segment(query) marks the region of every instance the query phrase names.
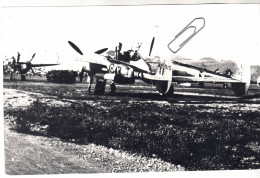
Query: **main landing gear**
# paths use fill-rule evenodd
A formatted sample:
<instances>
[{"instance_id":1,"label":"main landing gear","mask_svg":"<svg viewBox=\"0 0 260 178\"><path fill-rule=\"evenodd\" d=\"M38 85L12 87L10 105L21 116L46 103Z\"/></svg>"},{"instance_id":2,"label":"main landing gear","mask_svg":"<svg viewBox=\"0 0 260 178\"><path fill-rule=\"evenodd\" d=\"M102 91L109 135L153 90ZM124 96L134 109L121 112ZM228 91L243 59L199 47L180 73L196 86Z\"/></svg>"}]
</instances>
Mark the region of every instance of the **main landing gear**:
<instances>
[{"instance_id":1,"label":"main landing gear","mask_svg":"<svg viewBox=\"0 0 260 178\"><path fill-rule=\"evenodd\" d=\"M114 81L110 84L110 88L109 91L111 95L115 94L116 88Z\"/></svg>"},{"instance_id":2,"label":"main landing gear","mask_svg":"<svg viewBox=\"0 0 260 178\"><path fill-rule=\"evenodd\" d=\"M94 90L94 94L97 95L103 95L105 91L106 82L107 81L101 78L95 78L97 79L96 82L95 89Z\"/></svg>"},{"instance_id":3,"label":"main landing gear","mask_svg":"<svg viewBox=\"0 0 260 178\"><path fill-rule=\"evenodd\" d=\"M103 78L96 77L96 83L94 91L94 95L103 95L105 92L106 82L107 81ZM113 83L111 83L109 88L109 92L111 95L115 94L116 88L114 81L111 82Z\"/></svg>"},{"instance_id":4,"label":"main landing gear","mask_svg":"<svg viewBox=\"0 0 260 178\"><path fill-rule=\"evenodd\" d=\"M23 74L21 74L21 80L24 81L26 80L26 76Z\"/></svg>"},{"instance_id":5,"label":"main landing gear","mask_svg":"<svg viewBox=\"0 0 260 178\"><path fill-rule=\"evenodd\" d=\"M199 88L204 88L204 82L199 82Z\"/></svg>"},{"instance_id":6,"label":"main landing gear","mask_svg":"<svg viewBox=\"0 0 260 178\"><path fill-rule=\"evenodd\" d=\"M228 88L228 84L227 83L223 83L223 89L227 89Z\"/></svg>"}]
</instances>

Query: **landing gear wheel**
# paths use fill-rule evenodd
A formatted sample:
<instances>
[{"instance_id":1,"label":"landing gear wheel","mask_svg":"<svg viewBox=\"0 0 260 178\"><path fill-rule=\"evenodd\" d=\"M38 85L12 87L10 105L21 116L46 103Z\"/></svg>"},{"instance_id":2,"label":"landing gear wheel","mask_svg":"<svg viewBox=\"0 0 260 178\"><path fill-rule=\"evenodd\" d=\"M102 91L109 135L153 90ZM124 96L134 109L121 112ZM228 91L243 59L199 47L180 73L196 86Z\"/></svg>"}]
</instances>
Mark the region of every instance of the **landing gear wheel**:
<instances>
[{"instance_id":1,"label":"landing gear wheel","mask_svg":"<svg viewBox=\"0 0 260 178\"><path fill-rule=\"evenodd\" d=\"M12 81L14 79L13 76L14 75L12 71L11 73L10 80Z\"/></svg>"},{"instance_id":2,"label":"landing gear wheel","mask_svg":"<svg viewBox=\"0 0 260 178\"><path fill-rule=\"evenodd\" d=\"M246 88L246 84L244 83L232 83L231 85L232 89L236 96L240 96L245 94L247 90Z\"/></svg>"},{"instance_id":3,"label":"landing gear wheel","mask_svg":"<svg viewBox=\"0 0 260 178\"><path fill-rule=\"evenodd\" d=\"M199 82L199 86L200 88L204 88L204 82Z\"/></svg>"},{"instance_id":4,"label":"landing gear wheel","mask_svg":"<svg viewBox=\"0 0 260 178\"><path fill-rule=\"evenodd\" d=\"M21 75L21 80L23 81L27 80L26 79L25 75Z\"/></svg>"},{"instance_id":5,"label":"landing gear wheel","mask_svg":"<svg viewBox=\"0 0 260 178\"><path fill-rule=\"evenodd\" d=\"M227 83L223 83L223 89L227 89L228 87Z\"/></svg>"},{"instance_id":6,"label":"landing gear wheel","mask_svg":"<svg viewBox=\"0 0 260 178\"><path fill-rule=\"evenodd\" d=\"M78 82L82 83L83 77L84 72L81 71L79 75L80 79L80 81Z\"/></svg>"},{"instance_id":7,"label":"landing gear wheel","mask_svg":"<svg viewBox=\"0 0 260 178\"><path fill-rule=\"evenodd\" d=\"M115 82L111 83L109 91L111 95L115 94L116 88L115 84L113 83Z\"/></svg>"},{"instance_id":8,"label":"landing gear wheel","mask_svg":"<svg viewBox=\"0 0 260 178\"><path fill-rule=\"evenodd\" d=\"M174 95L174 86L172 84L169 90L164 96L165 96L169 97Z\"/></svg>"},{"instance_id":9,"label":"landing gear wheel","mask_svg":"<svg viewBox=\"0 0 260 178\"><path fill-rule=\"evenodd\" d=\"M97 81L94 92L95 95L103 95L105 91L106 81L107 80L102 80L104 81L97 79Z\"/></svg>"}]
</instances>

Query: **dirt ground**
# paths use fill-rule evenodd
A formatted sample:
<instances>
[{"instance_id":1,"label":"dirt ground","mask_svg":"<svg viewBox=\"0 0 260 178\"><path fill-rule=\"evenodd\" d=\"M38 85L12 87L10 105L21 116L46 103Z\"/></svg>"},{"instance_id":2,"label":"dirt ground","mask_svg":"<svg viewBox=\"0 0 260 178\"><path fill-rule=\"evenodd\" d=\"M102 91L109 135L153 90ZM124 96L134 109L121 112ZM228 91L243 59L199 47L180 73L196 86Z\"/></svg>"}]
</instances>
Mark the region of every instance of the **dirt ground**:
<instances>
[{"instance_id":1,"label":"dirt ground","mask_svg":"<svg viewBox=\"0 0 260 178\"><path fill-rule=\"evenodd\" d=\"M60 142L52 138L49 138L18 133L12 130L9 130L7 126L5 129L5 162L6 174L16 175L39 174L76 173L101 173L105 171L96 164L90 161L79 159L79 155L77 155L76 148L74 151L74 145ZM72 150L69 154L67 150Z\"/></svg>"},{"instance_id":2,"label":"dirt ground","mask_svg":"<svg viewBox=\"0 0 260 178\"><path fill-rule=\"evenodd\" d=\"M22 133L18 133L15 131L10 129L9 123L5 123L4 135L5 137L5 163L6 173L14 175L19 174L23 175L28 174L54 174L58 172L61 173L91 173L104 172L104 170L93 163L78 158L80 155L75 154L78 152L73 153L72 144L64 143L54 138L49 138L40 136L30 135ZM29 92L24 92L11 89L4 89L4 107L11 107L15 108L20 107L26 107L36 99L32 96L29 96ZM72 150L69 155L65 150ZM34 94L38 96L40 94Z\"/></svg>"}]
</instances>

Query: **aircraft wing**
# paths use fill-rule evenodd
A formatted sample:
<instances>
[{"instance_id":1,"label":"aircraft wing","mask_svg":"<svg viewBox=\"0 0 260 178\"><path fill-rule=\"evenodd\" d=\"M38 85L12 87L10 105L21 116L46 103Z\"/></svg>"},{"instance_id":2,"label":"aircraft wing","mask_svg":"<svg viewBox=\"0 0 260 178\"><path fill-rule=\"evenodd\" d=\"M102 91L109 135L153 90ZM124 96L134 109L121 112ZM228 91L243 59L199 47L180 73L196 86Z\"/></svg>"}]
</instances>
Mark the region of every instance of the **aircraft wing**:
<instances>
[{"instance_id":1,"label":"aircraft wing","mask_svg":"<svg viewBox=\"0 0 260 178\"><path fill-rule=\"evenodd\" d=\"M61 65L59 64L31 64L31 67L39 67L50 66Z\"/></svg>"},{"instance_id":2,"label":"aircraft wing","mask_svg":"<svg viewBox=\"0 0 260 178\"><path fill-rule=\"evenodd\" d=\"M173 82L197 82L214 83L238 83L242 81L236 79L230 78L223 78L207 77L201 77L185 76L173 76L172 79Z\"/></svg>"},{"instance_id":3,"label":"aircraft wing","mask_svg":"<svg viewBox=\"0 0 260 178\"><path fill-rule=\"evenodd\" d=\"M167 81L170 79L163 77L165 76L159 75L150 74L146 73L143 73L143 78L146 79L147 79L155 81Z\"/></svg>"},{"instance_id":4,"label":"aircraft wing","mask_svg":"<svg viewBox=\"0 0 260 178\"><path fill-rule=\"evenodd\" d=\"M106 59L106 58L102 56L95 54L90 54L92 55L88 55L88 57L82 56L77 57L76 60L77 61L85 63L89 63L101 65L105 67L109 66L110 62L104 59Z\"/></svg>"},{"instance_id":5,"label":"aircraft wing","mask_svg":"<svg viewBox=\"0 0 260 178\"><path fill-rule=\"evenodd\" d=\"M145 73L141 73L141 76L135 77L136 79L141 78L142 78L155 81L169 81L169 79L162 75L158 75ZM112 73L107 73L104 75L104 79L109 80L114 80L114 78L116 74Z\"/></svg>"}]
</instances>

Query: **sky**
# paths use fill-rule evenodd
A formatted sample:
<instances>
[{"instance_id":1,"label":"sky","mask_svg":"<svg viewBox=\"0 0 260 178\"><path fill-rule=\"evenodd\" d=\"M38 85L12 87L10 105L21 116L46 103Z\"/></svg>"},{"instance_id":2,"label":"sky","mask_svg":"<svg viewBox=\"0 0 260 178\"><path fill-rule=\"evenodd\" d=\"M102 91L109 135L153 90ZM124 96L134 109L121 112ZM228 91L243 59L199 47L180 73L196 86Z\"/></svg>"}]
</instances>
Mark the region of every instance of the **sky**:
<instances>
[{"instance_id":1,"label":"sky","mask_svg":"<svg viewBox=\"0 0 260 178\"><path fill-rule=\"evenodd\" d=\"M121 6L92 6L70 7L6 7L2 9L2 38L3 56L5 58L16 57L18 50L21 54L21 61L26 61L30 60L33 53L37 53L32 63L56 63L58 58L63 67L69 69L78 68L79 64L74 59L79 55L69 46L68 41L74 42L81 50L85 54L91 53L106 47L113 51L120 41L123 45L123 50L129 50L135 42L143 43L139 51L143 57L148 57L151 41L154 36L155 40L152 56L159 56L162 58L169 59L173 56L180 56L192 59L200 59L204 57L209 57L219 60L233 60L247 63L251 65L260 65L260 4L204 4L202 5L165 5ZM202 17L205 19L205 27L184 46L178 53L174 54L169 50L167 46L182 29L195 18Z\"/></svg>"}]
</instances>

